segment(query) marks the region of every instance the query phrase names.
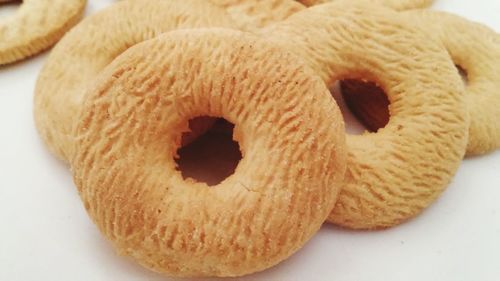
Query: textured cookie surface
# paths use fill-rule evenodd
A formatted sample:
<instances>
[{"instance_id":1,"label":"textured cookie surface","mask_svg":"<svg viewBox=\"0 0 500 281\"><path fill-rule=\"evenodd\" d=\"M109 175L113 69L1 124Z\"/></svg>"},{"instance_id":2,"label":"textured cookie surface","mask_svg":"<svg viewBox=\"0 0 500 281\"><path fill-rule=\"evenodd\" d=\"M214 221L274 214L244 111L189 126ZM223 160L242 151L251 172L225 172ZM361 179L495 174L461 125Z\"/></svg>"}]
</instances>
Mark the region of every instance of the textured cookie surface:
<instances>
[{"instance_id":1,"label":"textured cookie surface","mask_svg":"<svg viewBox=\"0 0 500 281\"><path fill-rule=\"evenodd\" d=\"M236 31L222 29L173 31L129 49L104 70L87 96L77 128L76 156L72 164L75 182L88 212L103 233L122 254L131 256L143 265L156 271L177 276L236 276L265 269L283 260L302 246L319 228L334 206L345 166L346 159L344 126L340 112L321 79L295 57L259 38ZM201 115L220 116L235 124L235 139L239 142L243 156L234 174L210 189L206 184L183 179L176 169L174 159L182 129L190 118Z\"/></svg>"},{"instance_id":2,"label":"textured cookie surface","mask_svg":"<svg viewBox=\"0 0 500 281\"><path fill-rule=\"evenodd\" d=\"M408 15L413 15L422 25L428 24L432 34L437 35L448 51L455 64L466 70L467 80L466 91L468 108L470 113L471 121L467 153L471 155L485 153L500 148L500 35L486 26L465 19L448 13L432 11L413 11Z\"/></svg>"},{"instance_id":3,"label":"textured cookie surface","mask_svg":"<svg viewBox=\"0 0 500 281\"><path fill-rule=\"evenodd\" d=\"M465 151L469 121L464 98L464 88L453 63L444 48L439 43L429 39L425 33L396 12L383 7L359 2L353 3L340 1L320 6L314 6L262 31L267 38L273 38L305 59L330 87L336 81L346 79L358 79L371 81L381 86L389 97L391 118L387 126L376 133L357 136L348 136L348 165L345 182L339 200L330 216L329 220L346 227L368 229L389 227L413 217L434 201L445 188L458 168Z\"/></svg>"},{"instance_id":4,"label":"textured cookie surface","mask_svg":"<svg viewBox=\"0 0 500 281\"><path fill-rule=\"evenodd\" d=\"M272 23L280 21L301 10L305 9L305 6L294 0L209 0L215 4L225 8L237 24L239 29L247 31L253 31L256 29L264 27Z\"/></svg>"},{"instance_id":5,"label":"textured cookie surface","mask_svg":"<svg viewBox=\"0 0 500 281\"><path fill-rule=\"evenodd\" d=\"M58 157L67 162L72 155L72 129L83 100L86 85L97 76L99 72L116 57L130 47L140 42L153 38L162 33L180 28L223 26L227 27L234 26L233 22L223 9L203 0L152 0L148 1L130 0L116 3L104 10L86 19L65 36L53 50L39 76L35 91L35 119L38 131L50 150Z\"/></svg>"},{"instance_id":6,"label":"textured cookie surface","mask_svg":"<svg viewBox=\"0 0 500 281\"><path fill-rule=\"evenodd\" d=\"M87 0L24 0L18 10L14 15L0 19L0 65L11 63L36 54L48 48L58 41L64 34L68 30L79 20L83 12Z\"/></svg>"},{"instance_id":7,"label":"textured cookie surface","mask_svg":"<svg viewBox=\"0 0 500 281\"><path fill-rule=\"evenodd\" d=\"M467 103L471 119L467 154L471 155L482 154L500 148L500 124L499 120L500 110L500 35L485 26L448 13L433 11L412 11L404 13L415 22L422 25L428 32L430 36L434 36L441 41L451 56L455 64L465 70L466 80L466 91ZM379 116L377 108L384 107L376 100L371 99L369 103L361 104L361 99L353 99L351 105L363 123L375 123L375 127L381 128L386 124L376 116ZM372 97L380 96L372 92ZM351 92L346 91L346 96Z\"/></svg>"},{"instance_id":8,"label":"textured cookie surface","mask_svg":"<svg viewBox=\"0 0 500 281\"><path fill-rule=\"evenodd\" d=\"M368 0L368 2L379 4L398 10L403 10L423 8L430 6L435 0ZM297 0L307 6L309 6L321 4L331 2L337 0Z\"/></svg>"}]
</instances>

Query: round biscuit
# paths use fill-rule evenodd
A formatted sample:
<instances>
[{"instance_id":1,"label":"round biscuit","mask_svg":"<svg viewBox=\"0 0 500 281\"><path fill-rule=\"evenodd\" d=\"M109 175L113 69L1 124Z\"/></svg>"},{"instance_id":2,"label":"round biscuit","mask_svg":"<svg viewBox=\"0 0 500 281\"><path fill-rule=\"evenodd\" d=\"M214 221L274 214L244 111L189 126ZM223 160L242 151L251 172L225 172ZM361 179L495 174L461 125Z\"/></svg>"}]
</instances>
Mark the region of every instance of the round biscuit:
<instances>
[{"instance_id":1,"label":"round biscuit","mask_svg":"<svg viewBox=\"0 0 500 281\"><path fill-rule=\"evenodd\" d=\"M444 12L423 10L405 12L414 22L426 28L429 36L433 36L442 42L456 65L465 71L466 81L466 93L468 108L471 119L467 155L477 155L487 153L500 148L500 95L498 91L500 87L500 35L484 25ZM373 131L385 126L382 109L387 107L382 97L383 93L377 93L374 88L364 93L355 95L356 94L347 87L343 92L354 113L367 128ZM365 100L359 98L365 96Z\"/></svg>"},{"instance_id":2,"label":"round biscuit","mask_svg":"<svg viewBox=\"0 0 500 281\"><path fill-rule=\"evenodd\" d=\"M18 10L14 15L0 19L0 66L21 60L36 54L48 48L54 44L72 27L78 22L82 15L86 4L86 0L24 0Z\"/></svg>"},{"instance_id":3,"label":"round biscuit","mask_svg":"<svg viewBox=\"0 0 500 281\"><path fill-rule=\"evenodd\" d=\"M338 202L329 217L329 221L349 228L362 229L386 228L400 223L418 214L435 200L448 185L459 166L464 155L468 137L469 119L462 82L447 52L439 42L431 38L421 29L399 13L387 8L366 2L337 1L332 3L311 7L304 11L296 13L286 20L264 29L262 34L301 56L331 87L336 81L347 79L357 79L375 82L384 89L391 103L390 108L391 117L387 126L376 133L367 133L363 135L351 135L347 136L348 154L348 165L345 182Z\"/></svg>"},{"instance_id":4,"label":"round biscuit","mask_svg":"<svg viewBox=\"0 0 500 281\"><path fill-rule=\"evenodd\" d=\"M340 111L321 79L312 70L290 53L257 36L228 29L175 30L130 48L105 69L90 88L77 125L76 136L76 155L72 162L74 179L89 215L119 253L130 256L146 267L158 272L175 276L238 276L266 269L289 257L316 233L334 206L345 170L346 155L344 125ZM240 144L243 156L233 175L214 187L181 177L174 160L181 131L190 118L200 114L225 118L235 125L235 138Z\"/></svg>"}]
</instances>

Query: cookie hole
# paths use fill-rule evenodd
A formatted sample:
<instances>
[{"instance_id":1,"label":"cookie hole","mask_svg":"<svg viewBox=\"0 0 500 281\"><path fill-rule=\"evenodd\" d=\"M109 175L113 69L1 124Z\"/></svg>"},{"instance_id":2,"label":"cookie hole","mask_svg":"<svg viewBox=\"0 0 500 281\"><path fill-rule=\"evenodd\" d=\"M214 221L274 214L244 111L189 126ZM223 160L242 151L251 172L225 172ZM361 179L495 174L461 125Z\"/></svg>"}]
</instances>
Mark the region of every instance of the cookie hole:
<instances>
[{"instance_id":1,"label":"cookie hole","mask_svg":"<svg viewBox=\"0 0 500 281\"><path fill-rule=\"evenodd\" d=\"M469 80L468 73L464 68L459 65L455 65L461 77L464 84L464 85L468 85L469 84Z\"/></svg>"},{"instance_id":2,"label":"cookie hole","mask_svg":"<svg viewBox=\"0 0 500 281\"><path fill-rule=\"evenodd\" d=\"M215 186L233 174L242 156L238 142L233 140L233 131L234 125L226 120L221 118L216 120L212 127L201 136L177 150L178 157L175 160L177 164L177 168L185 179L191 179L196 181L205 183L209 186Z\"/></svg>"},{"instance_id":3,"label":"cookie hole","mask_svg":"<svg viewBox=\"0 0 500 281\"><path fill-rule=\"evenodd\" d=\"M346 79L338 82L338 92L334 96L338 103L343 113L346 126L347 133L352 135L361 134L367 130L371 132L376 132L380 129L386 126L390 119L389 106L390 103L384 90L375 83L367 81L352 79Z\"/></svg>"},{"instance_id":4,"label":"cookie hole","mask_svg":"<svg viewBox=\"0 0 500 281\"><path fill-rule=\"evenodd\" d=\"M337 81L330 89L330 93L337 103L340 109L344 119L346 132L351 135L360 135L364 133L367 129L357 118L351 111L348 107L341 92L340 86L340 82Z\"/></svg>"},{"instance_id":5,"label":"cookie hole","mask_svg":"<svg viewBox=\"0 0 500 281\"><path fill-rule=\"evenodd\" d=\"M22 3L22 1L12 0L0 0L0 19L3 19L9 16L13 16L16 12ZM6 1L8 2L3 2Z\"/></svg>"}]
</instances>

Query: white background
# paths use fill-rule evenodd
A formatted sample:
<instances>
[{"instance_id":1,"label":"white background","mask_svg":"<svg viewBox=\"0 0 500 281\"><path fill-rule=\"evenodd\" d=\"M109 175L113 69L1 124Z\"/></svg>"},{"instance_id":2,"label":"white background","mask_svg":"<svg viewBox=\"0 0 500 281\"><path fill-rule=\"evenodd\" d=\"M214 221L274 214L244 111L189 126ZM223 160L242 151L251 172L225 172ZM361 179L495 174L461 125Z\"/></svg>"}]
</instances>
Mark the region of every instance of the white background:
<instances>
[{"instance_id":1,"label":"white background","mask_svg":"<svg viewBox=\"0 0 500 281\"><path fill-rule=\"evenodd\" d=\"M34 126L32 111L33 90L37 75L46 57L46 53L26 61L0 69L0 280L169 280L137 265L128 259L115 255L108 242L103 239L87 216L77 194L67 167L49 154L39 139ZM367 280L465 280L500 281L500 151L487 156L468 159L464 162L450 187L434 205L414 220L390 230L375 232L353 232L327 225L297 254L273 269L244 278L244 280ZM500 32L500 0L437 0L434 8L451 11L486 24ZM87 15L113 1L96 0L88 2ZM0 17L13 12L12 8L0 7Z\"/></svg>"}]
</instances>

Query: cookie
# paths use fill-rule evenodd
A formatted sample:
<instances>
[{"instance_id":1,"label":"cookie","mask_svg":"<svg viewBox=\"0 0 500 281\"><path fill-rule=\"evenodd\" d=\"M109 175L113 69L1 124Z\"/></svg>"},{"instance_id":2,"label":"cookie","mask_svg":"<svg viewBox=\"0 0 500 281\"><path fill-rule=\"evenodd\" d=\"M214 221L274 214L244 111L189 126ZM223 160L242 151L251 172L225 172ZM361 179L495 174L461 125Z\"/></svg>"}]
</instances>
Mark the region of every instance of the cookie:
<instances>
[{"instance_id":1,"label":"cookie","mask_svg":"<svg viewBox=\"0 0 500 281\"><path fill-rule=\"evenodd\" d=\"M58 41L64 34L67 31L78 22L82 15L87 0L56 0L52 1L36 0L25 0L13 16L0 20L0 65L12 63L34 55L50 47Z\"/></svg>"},{"instance_id":2,"label":"cookie","mask_svg":"<svg viewBox=\"0 0 500 281\"><path fill-rule=\"evenodd\" d=\"M99 75L100 71L110 63L113 59L133 45L155 37L165 32L180 28L205 27L232 27L234 23L223 9L203 0L154 0L146 1L128 0L118 2L103 10L87 18L67 34L52 51L39 76L36 86L34 112L36 125L40 135L51 151L62 160L69 161L73 153L73 144L72 129L83 101L86 85Z\"/></svg>"},{"instance_id":3,"label":"cookie","mask_svg":"<svg viewBox=\"0 0 500 281\"><path fill-rule=\"evenodd\" d=\"M242 30L249 31L253 31L279 21L286 19L291 15L301 10L305 9L305 6L294 0L264 0L266 1L258 0L209 0L215 4L225 8L237 24L237 27Z\"/></svg>"},{"instance_id":4,"label":"cookie","mask_svg":"<svg viewBox=\"0 0 500 281\"><path fill-rule=\"evenodd\" d=\"M448 13L435 11L409 11L404 14L428 30L428 35L437 37L442 43L459 69L463 69L466 80L466 95L471 121L467 151L467 155L477 155L487 153L500 148L500 123L498 119L500 115L500 95L498 91L500 87L500 35L488 27ZM385 125L384 121L379 119L380 111L384 106L370 97L381 97L372 91L365 96L371 101L363 103L360 99L351 98L351 109L364 125L370 123L374 126L367 125L369 129L377 129ZM343 95L348 97L355 94L347 89Z\"/></svg>"},{"instance_id":5,"label":"cookie","mask_svg":"<svg viewBox=\"0 0 500 281\"><path fill-rule=\"evenodd\" d=\"M464 156L468 135L469 120L462 82L447 52L440 43L432 39L422 30L398 12L367 2L336 1L332 3L311 7L304 11L296 13L286 20L264 29L263 35L302 57L323 79L330 87L338 80L355 79L374 82L386 91L390 104L390 119L388 124L377 133L347 136L348 162L345 182L338 201L328 220L344 227L359 229L378 229L396 225L417 215L434 201L448 185Z\"/></svg>"},{"instance_id":6,"label":"cookie","mask_svg":"<svg viewBox=\"0 0 500 281\"><path fill-rule=\"evenodd\" d=\"M130 256L144 266L158 272L175 276L237 276L262 270L278 263L298 250L319 229L334 205L344 172L346 157L344 126L340 111L324 84L314 72L292 55L260 37L227 29L175 30L130 48L103 71L88 92L76 129L76 155L72 162L74 179L89 215L119 253ZM209 187L204 183L184 179L176 167L174 159L182 131L189 119L201 115L223 117L235 125L235 139L239 142L243 157L234 173L218 185Z\"/></svg>"},{"instance_id":7,"label":"cookie","mask_svg":"<svg viewBox=\"0 0 500 281\"><path fill-rule=\"evenodd\" d=\"M430 6L435 0L370 0L370 2L376 3L392 8L396 10L403 10L423 8ZM297 0L307 6L311 6L325 3L330 2L335 0Z\"/></svg>"}]
</instances>

